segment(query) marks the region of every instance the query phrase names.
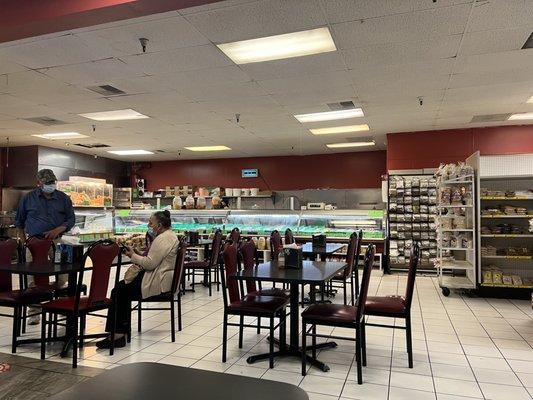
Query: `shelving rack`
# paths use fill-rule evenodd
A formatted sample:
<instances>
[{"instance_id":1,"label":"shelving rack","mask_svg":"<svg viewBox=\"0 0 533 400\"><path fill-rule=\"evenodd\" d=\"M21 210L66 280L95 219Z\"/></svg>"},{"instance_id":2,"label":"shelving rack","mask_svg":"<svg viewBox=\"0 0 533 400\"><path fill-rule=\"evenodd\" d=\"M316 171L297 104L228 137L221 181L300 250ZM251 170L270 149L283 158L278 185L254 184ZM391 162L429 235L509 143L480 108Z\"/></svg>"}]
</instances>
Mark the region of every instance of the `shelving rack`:
<instances>
[{"instance_id":1,"label":"shelving rack","mask_svg":"<svg viewBox=\"0 0 533 400\"><path fill-rule=\"evenodd\" d=\"M408 268L411 246L414 241L419 241L421 245L421 252L422 256L418 270L422 272L436 272L431 261L437 254L435 225L436 207L436 181L432 173L410 174L389 174L387 190L387 227L388 249L388 264L390 269L397 270L404 270ZM398 191L398 185L404 185L403 190ZM416 186L413 192L413 182Z\"/></svg>"},{"instance_id":2,"label":"shelving rack","mask_svg":"<svg viewBox=\"0 0 533 400\"><path fill-rule=\"evenodd\" d=\"M481 156L479 164L479 176L478 183L480 190L478 228L480 233L478 237L480 250L478 257L478 272L480 292L496 296L513 297L529 297L533 287L533 232L529 231L529 220L533 220L533 191L526 195L519 194L512 196L510 192L526 192L533 190L533 155L514 155L512 156ZM526 208L526 214L506 214L500 211L504 205L515 207L521 207ZM489 228L500 225L504 233L487 233L487 228L482 231L482 227ZM508 192L506 196L485 195L486 190ZM507 233L509 224L521 231L517 233ZM495 271L500 274L495 282L493 278ZM486 209L493 210L487 213Z\"/></svg>"},{"instance_id":3,"label":"shelving rack","mask_svg":"<svg viewBox=\"0 0 533 400\"><path fill-rule=\"evenodd\" d=\"M467 174L455 178L445 179L437 179L438 202L437 207L438 214L437 219L437 256L435 264L438 274L438 280L444 296L448 296L451 289L476 289L476 244L475 233L476 219L475 206L476 184L474 174ZM463 191L470 194L469 200L463 200L466 204L443 204L442 193L446 189ZM466 228L443 228L444 220L454 226L453 218L466 218ZM455 246L444 246L445 236L458 242ZM462 245L460 241L466 241L467 246Z\"/></svg>"}]
</instances>

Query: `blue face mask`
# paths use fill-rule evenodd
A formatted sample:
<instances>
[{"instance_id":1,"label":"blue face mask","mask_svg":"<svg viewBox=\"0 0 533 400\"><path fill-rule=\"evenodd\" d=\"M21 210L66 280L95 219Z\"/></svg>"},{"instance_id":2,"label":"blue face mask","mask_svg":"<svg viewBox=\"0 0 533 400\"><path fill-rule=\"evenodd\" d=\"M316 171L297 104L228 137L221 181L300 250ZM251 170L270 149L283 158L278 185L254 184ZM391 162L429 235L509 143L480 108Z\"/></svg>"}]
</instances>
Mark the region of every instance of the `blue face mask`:
<instances>
[{"instance_id":1,"label":"blue face mask","mask_svg":"<svg viewBox=\"0 0 533 400\"><path fill-rule=\"evenodd\" d=\"M149 227L148 226L148 230L147 233L153 238L155 238L157 235L153 228Z\"/></svg>"},{"instance_id":2,"label":"blue face mask","mask_svg":"<svg viewBox=\"0 0 533 400\"><path fill-rule=\"evenodd\" d=\"M51 194L52 193L56 190L57 186L54 182L53 184L43 184L42 189L43 192L47 194Z\"/></svg>"}]
</instances>

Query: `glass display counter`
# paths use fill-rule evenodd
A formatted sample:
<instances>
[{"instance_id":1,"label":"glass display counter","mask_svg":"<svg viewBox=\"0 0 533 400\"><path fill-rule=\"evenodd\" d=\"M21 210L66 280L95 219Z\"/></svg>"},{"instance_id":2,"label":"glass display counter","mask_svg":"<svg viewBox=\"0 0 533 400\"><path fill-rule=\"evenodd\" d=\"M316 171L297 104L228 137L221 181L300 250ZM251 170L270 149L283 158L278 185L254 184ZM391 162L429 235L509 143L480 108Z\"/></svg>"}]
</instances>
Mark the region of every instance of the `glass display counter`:
<instances>
[{"instance_id":1,"label":"glass display counter","mask_svg":"<svg viewBox=\"0 0 533 400\"><path fill-rule=\"evenodd\" d=\"M232 210L227 218L226 231L230 231L236 227L244 234L269 235L274 230L278 230L282 235L288 227L295 233L297 232L299 223L300 213L296 211L270 210L266 210L256 211Z\"/></svg>"},{"instance_id":2,"label":"glass display counter","mask_svg":"<svg viewBox=\"0 0 533 400\"><path fill-rule=\"evenodd\" d=\"M317 234L324 234L328 237L339 238L347 238L355 231L363 230L363 238L368 239L384 239L383 220L384 214L382 210L335 210L331 211L302 211L300 218L297 236L311 236Z\"/></svg>"}]
</instances>

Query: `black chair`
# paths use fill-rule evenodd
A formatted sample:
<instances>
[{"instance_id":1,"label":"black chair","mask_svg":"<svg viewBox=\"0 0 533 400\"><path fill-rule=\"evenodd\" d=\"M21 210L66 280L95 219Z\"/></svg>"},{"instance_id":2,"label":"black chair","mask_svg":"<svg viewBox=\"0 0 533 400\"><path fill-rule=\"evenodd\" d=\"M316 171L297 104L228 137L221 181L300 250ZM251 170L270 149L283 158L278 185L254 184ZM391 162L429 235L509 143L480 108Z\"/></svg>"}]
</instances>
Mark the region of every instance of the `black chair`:
<instances>
[{"instance_id":1,"label":"black chair","mask_svg":"<svg viewBox=\"0 0 533 400\"><path fill-rule=\"evenodd\" d=\"M117 267L114 281L116 286L119 280L121 261L120 246L115 242L108 239L95 242L88 249L84 255L83 261L83 267L79 273L75 296L63 297L42 304L41 339L41 359L45 360L45 345L48 340L46 336L46 324L56 324L56 322L47 322L47 315L59 315L66 316L68 320L73 320L73 368L77 368L78 347L83 349L84 339L108 336L106 333L85 335L86 316L91 315L105 318L108 316L94 313L109 308L114 302L107 296L110 275L114 260L118 257ZM88 296L82 296L83 275L86 269L87 257L92 261L90 288ZM114 355L114 339L115 335L114 328L115 322L111 333L110 355Z\"/></svg>"},{"instance_id":2,"label":"black chair","mask_svg":"<svg viewBox=\"0 0 533 400\"><path fill-rule=\"evenodd\" d=\"M178 331L182 331L182 324L181 301L182 292L179 289L182 279L184 263L187 248L184 240L181 240L177 252L172 282L171 291L145 299L134 299L138 304L132 308L132 311L137 310L138 320L138 332L141 332L142 326L142 303L160 303L169 302L169 307L147 308L143 310L155 310L170 311L171 331L171 338L172 342L175 342L175 310L174 303L177 302L178 318ZM131 341L131 331L128 335L128 341Z\"/></svg>"},{"instance_id":3,"label":"black chair","mask_svg":"<svg viewBox=\"0 0 533 400\"><path fill-rule=\"evenodd\" d=\"M205 260L191 261L185 263L183 267L187 270L192 270L192 284L194 288L195 282L195 270L202 270L204 273L204 278L207 278L208 282L205 283L208 285L209 291L209 296L213 295L212 294L212 270L217 268L222 242L222 235L221 231L217 229L214 235L212 244L211 253L209 259Z\"/></svg>"},{"instance_id":4,"label":"black chair","mask_svg":"<svg viewBox=\"0 0 533 400\"><path fill-rule=\"evenodd\" d=\"M369 245L365 256L363 277L361 285L360 296L357 298L357 306L333 304L320 304L312 305L305 310L302 314L303 329L302 352L302 375L306 375L306 340L308 335L312 337L312 357L316 358L316 337L339 339L354 341L356 342L356 358L358 383L362 385L362 366L366 366L366 356L364 316L365 306L375 252L375 246ZM316 326L322 326L350 328L355 330L355 338L343 337L328 335L316 334Z\"/></svg>"},{"instance_id":5,"label":"black chair","mask_svg":"<svg viewBox=\"0 0 533 400\"><path fill-rule=\"evenodd\" d=\"M280 346L285 346L285 309L289 300L281 297L257 295L252 295L241 296L239 289L239 285L235 277L237 270L237 249L235 244L230 241L224 246L223 257L224 262L221 267L220 274L223 291L224 310L223 323L223 337L222 362L226 362L227 344L227 326L239 326L239 348L242 348L243 340L243 327L250 327L257 328L257 325L252 325L244 324L244 317L247 316L261 318L268 318L270 322L269 326L263 328L269 328L270 332L270 337L274 339L274 332L276 327L274 323L275 318L279 318ZM270 354L269 367L273 369L274 363L274 340L270 340ZM233 315L239 316L239 324L228 322L228 316Z\"/></svg>"},{"instance_id":6,"label":"black chair","mask_svg":"<svg viewBox=\"0 0 533 400\"><path fill-rule=\"evenodd\" d=\"M355 232L351 234L348 246L346 258L347 267L333 278L331 284L332 288L340 288L332 283L342 283L344 305L347 305L347 287L349 282L350 288L351 305L353 306L356 293L358 294L358 282L355 285L355 278L358 281L358 262L361 246L361 232L358 234ZM357 274L357 278L353 275ZM357 291L354 291L356 287Z\"/></svg>"},{"instance_id":7,"label":"black chair","mask_svg":"<svg viewBox=\"0 0 533 400\"><path fill-rule=\"evenodd\" d=\"M402 329L406 331L406 343L408 355L408 362L409 368L413 368L412 340L411 323L411 307L418 264L420 256L420 247L417 241L413 246L411 254L405 296L372 296L367 297L365 309L365 314L369 316L388 317L396 319L396 318L405 320L404 326L369 323L365 321L365 325L370 326L385 327L395 329Z\"/></svg>"},{"instance_id":8,"label":"black chair","mask_svg":"<svg viewBox=\"0 0 533 400\"><path fill-rule=\"evenodd\" d=\"M295 243L295 239L292 230L289 228L288 227L285 231L284 237L285 239L285 244L293 244Z\"/></svg>"}]
</instances>

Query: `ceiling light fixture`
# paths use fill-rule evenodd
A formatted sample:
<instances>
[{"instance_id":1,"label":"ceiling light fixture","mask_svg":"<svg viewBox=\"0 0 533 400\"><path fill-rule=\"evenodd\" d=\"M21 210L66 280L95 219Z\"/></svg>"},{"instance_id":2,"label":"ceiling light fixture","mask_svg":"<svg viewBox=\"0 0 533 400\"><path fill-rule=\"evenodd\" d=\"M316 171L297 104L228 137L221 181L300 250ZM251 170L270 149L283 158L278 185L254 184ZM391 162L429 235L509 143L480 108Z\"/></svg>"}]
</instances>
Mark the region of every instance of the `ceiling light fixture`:
<instances>
[{"instance_id":1,"label":"ceiling light fixture","mask_svg":"<svg viewBox=\"0 0 533 400\"><path fill-rule=\"evenodd\" d=\"M92 113L78 114L79 115L86 118L98 121L113 121L126 120L145 119L149 117L138 112L132 109L121 109L123 110L118 110L99 112Z\"/></svg>"},{"instance_id":2,"label":"ceiling light fixture","mask_svg":"<svg viewBox=\"0 0 533 400\"><path fill-rule=\"evenodd\" d=\"M529 103L533 103L533 96L532 96L525 102Z\"/></svg>"},{"instance_id":3,"label":"ceiling light fixture","mask_svg":"<svg viewBox=\"0 0 533 400\"><path fill-rule=\"evenodd\" d=\"M145 150L114 150L106 152L117 155L150 155L154 154L153 152Z\"/></svg>"},{"instance_id":4,"label":"ceiling light fixture","mask_svg":"<svg viewBox=\"0 0 533 400\"><path fill-rule=\"evenodd\" d=\"M329 148L343 148L358 147L373 146L375 145L375 141L371 140L373 141L357 142L351 142L341 143L327 144L325 145Z\"/></svg>"},{"instance_id":5,"label":"ceiling light fixture","mask_svg":"<svg viewBox=\"0 0 533 400\"><path fill-rule=\"evenodd\" d=\"M237 64L243 64L276 60L329 52L337 50L329 29L325 27L315 29L254 39L216 45L221 51Z\"/></svg>"},{"instance_id":6,"label":"ceiling light fixture","mask_svg":"<svg viewBox=\"0 0 533 400\"><path fill-rule=\"evenodd\" d=\"M529 120L533 119L533 112L529 112L527 113L521 113L513 114L510 116L509 116L508 120Z\"/></svg>"},{"instance_id":7,"label":"ceiling light fixture","mask_svg":"<svg viewBox=\"0 0 533 400\"><path fill-rule=\"evenodd\" d=\"M55 133L35 134L30 136L42 138L50 140L72 139L86 138L90 136L77 133L78 132L57 132L59 133Z\"/></svg>"},{"instance_id":8,"label":"ceiling light fixture","mask_svg":"<svg viewBox=\"0 0 533 400\"><path fill-rule=\"evenodd\" d=\"M184 148L191 151L200 152L221 151L223 151L231 150L232 149L228 147L223 145L215 145L213 146L200 146L186 147Z\"/></svg>"},{"instance_id":9,"label":"ceiling light fixture","mask_svg":"<svg viewBox=\"0 0 533 400\"><path fill-rule=\"evenodd\" d=\"M315 135L341 134L342 133L352 133L356 132L369 131L370 127L366 124L357 125L341 126L336 127L324 128L310 129L310 132Z\"/></svg>"},{"instance_id":10,"label":"ceiling light fixture","mask_svg":"<svg viewBox=\"0 0 533 400\"><path fill-rule=\"evenodd\" d=\"M313 113L294 115L297 120L302 123L315 122L353 118L364 117L364 114L362 108L355 108L351 109Z\"/></svg>"}]
</instances>

